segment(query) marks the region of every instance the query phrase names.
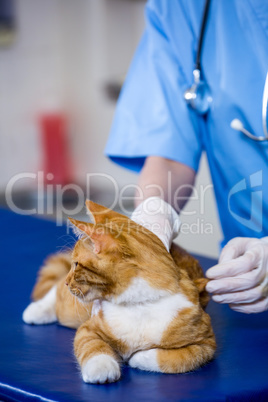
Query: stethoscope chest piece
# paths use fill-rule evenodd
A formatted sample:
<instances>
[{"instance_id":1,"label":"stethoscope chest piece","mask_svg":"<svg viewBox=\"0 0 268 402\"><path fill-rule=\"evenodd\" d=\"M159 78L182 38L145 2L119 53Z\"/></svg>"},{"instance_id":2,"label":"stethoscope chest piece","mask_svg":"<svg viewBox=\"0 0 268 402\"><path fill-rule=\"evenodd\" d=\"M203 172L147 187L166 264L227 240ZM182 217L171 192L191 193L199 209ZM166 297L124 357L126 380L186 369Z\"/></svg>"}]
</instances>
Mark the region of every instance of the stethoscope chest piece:
<instances>
[{"instance_id":1,"label":"stethoscope chest piece","mask_svg":"<svg viewBox=\"0 0 268 402\"><path fill-rule=\"evenodd\" d=\"M193 71L193 85L184 92L184 99L189 106L198 114L203 115L207 113L210 108L212 100L212 96L208 84L203 79L203 73L201 73L201 56L205 29L207 24L208 12L211 0L206 0L198 43L195 65L195 69ZM267 73L264 87L262 105L262 123L264 135L256 137L247 130L239 119L233 119L230 124L233 129L241 132L249 138L259 142L268 141L268 129L267 125L268 103L268 73Z\"/></svg>"},{"instance_id":2,"label":"stethoscope chest piece","mask_svg":"<svg viewBox=\"0 0 268 402\"><path fill-rule=\"evenodd\" d=\"M190 105L198 114L202 115L208 112L212 101L212 98L210 90L208 86L200 77L200 70L196 69L193 72L194 79L194 83L190 88L185 91L184 96L186 103Z\"/></svg>"}]
</instances>

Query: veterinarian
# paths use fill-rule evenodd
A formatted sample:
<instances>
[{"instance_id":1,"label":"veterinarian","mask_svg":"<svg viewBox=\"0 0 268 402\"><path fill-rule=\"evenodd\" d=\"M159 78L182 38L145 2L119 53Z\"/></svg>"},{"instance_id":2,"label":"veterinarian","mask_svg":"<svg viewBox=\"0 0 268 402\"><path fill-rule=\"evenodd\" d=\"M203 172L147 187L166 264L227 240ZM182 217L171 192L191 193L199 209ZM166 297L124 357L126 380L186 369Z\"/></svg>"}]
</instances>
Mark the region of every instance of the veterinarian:
<instances>
[{"instance_id":1,"label":"veterinarian","mask_svg":"<svg viewBox=\"0 0 268 402\"><path fill-rule=\"evenodd\" d=\"M168 176L172 184L172 196L179 187L181 196L190 196L190 188L194 183L202 151L206 152L214 187L224 238L218 264L207 271L207 277L211 279L206 288L216 302L229 304L232 309L246 313L256 313L268 309L268 166L267 100L268 94L268 0L227 1L211 0L150 0L146 6L146 28L133 60L119 99L110 135L105 152L116 163L140 173L139 185L146 199L152 196L159 196L159 187L163 191L161 198L168 201ZM174 233L170 232L165 242L170 243ZM169 208L163 208L161 220ZM146 211L141 218L146 222ZM169 201L178 210L173 200Z\"/></svg>"}]
</instances>

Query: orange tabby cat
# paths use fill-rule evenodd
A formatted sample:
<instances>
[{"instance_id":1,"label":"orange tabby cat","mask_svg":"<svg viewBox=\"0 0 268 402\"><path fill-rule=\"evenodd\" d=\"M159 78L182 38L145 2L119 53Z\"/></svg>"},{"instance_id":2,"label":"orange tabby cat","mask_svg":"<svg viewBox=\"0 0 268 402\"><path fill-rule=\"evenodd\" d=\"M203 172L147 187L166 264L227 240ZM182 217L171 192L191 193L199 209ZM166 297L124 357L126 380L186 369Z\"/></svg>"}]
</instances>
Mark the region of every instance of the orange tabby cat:
<instances>
[{"instance_id":1,"label":"orange tabby cat","mask_svg":"<svg viewBox=\"0 0 268 402\"><path fill-rule=\"evenodd\" d=\"M215 339L209 316L204 310L209 298L207 293L204 289L207 282L197 261L182 249L173 244L169 255L160 239L151 232L122 215L87 200L86 205L94 219L95 224L82 222L70 219L80 236L71 255L67 253L52 256L40 271L33 293L34 302L29 305L22 315L25 323L42 324L57 321L68 327L78 328L74 341L75 354L81 367L82 375L85 382L96 383L112 382L120 379L120 364L127 361L130 366L138 369L168 373L181 373L196 369L213 357L216 347Z\"/></svg>"}]
</instances>

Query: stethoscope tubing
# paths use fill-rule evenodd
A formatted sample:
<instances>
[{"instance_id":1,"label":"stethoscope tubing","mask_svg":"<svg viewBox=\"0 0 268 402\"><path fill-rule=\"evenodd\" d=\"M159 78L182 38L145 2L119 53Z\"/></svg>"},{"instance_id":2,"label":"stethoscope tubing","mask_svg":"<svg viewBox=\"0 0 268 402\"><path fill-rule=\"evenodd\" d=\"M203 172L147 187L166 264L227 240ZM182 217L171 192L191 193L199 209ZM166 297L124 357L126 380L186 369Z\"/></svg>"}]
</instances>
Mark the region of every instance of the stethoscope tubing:
<instances>
[{"instance_id":1,"label":"stethoscope tubing","mask_svg":"<svg viewBox=\"0 0 268 402\"><path fill-rule=\"evenodd\" d=\"M206 0L206 1L203 14L201 26L199 37L197 52L196 57L195 65L195 69L200 71L200 75L201 73L201 56L203 45L203 41L205 30L207 23L208 17L208 13L210 5L211 0Z\"/></svg>"},{"instance_id":2,"label":"stethoscope tubing","mask_svg":"<svg viewBox=\"0 0 268 402\"><path fill-rule=\"evenodd\" d=\"M262 120L264 136L263 138L267 140L268 140L267 122L267 118L268 100L268 71L266 77L266 78L263 95L262 112Z\"/></svg>"},{"instance_id":3,"label":"stethoscope tubing","mask_svg":"<svg viewBox=\"0 0 268 402\"><path fill-rule=\"evenodd\" d=\"M195 64L195 67L193 71L194 82L192 86L186 90L184 94L184 98L187 104L200 115L206 114L209 110L212 99L209 88L203 78L201 63L201 56L203 47L205 30L207 25L209 8L210 6L211 0L206 0L202 19ZM268 100L268 71L267 73L264 88L263 94L262 105L262 124L264 136L260 136L258 137L252 134L247 130L244 127L242 123L239 119L235 119L229 124L233 129L241 132L251 139L260 142L268 140L267 118ZM197 102L197 94L199 89L201 85L206 88L207 96L203 98L206 106L202 107Z\"/></svg>"}]
</instances>

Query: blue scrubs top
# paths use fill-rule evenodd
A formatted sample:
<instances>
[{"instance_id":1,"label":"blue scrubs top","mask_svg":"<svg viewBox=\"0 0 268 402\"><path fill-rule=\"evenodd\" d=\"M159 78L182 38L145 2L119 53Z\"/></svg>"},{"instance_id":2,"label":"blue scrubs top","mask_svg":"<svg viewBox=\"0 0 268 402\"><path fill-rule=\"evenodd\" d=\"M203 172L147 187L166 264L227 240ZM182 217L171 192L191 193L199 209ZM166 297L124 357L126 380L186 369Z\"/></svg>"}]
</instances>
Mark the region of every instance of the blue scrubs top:
<instances>
[{"instance_id":1,"label":"blue scrubs top","mask_svg":"<svg viewBox=\"0 0 268 402\"><path fill-rule=\"evenodd\" d=\"M230 127L231 121L236 118L240 119L246 129L258 136L263 136L262 119L262 98L268 66L268 0L212 0L204 38L201 62L204 77L210 88L213 99L210 111L205 117L199 116L187 106L183 98L184 91L192 85L197 45L205 0L150 0L146 7L146 28L133 60L119 99L110 135L105 152L112 160L123 166L138 172L142 167L146 157L150 155L160 156L180 162L197 171L202 150L206 152L208 160L224 236L223 244L232 238L238 236L261 237L268 235L268 141L262 142L254 141Z\"/></svg>"}]
</instances>

